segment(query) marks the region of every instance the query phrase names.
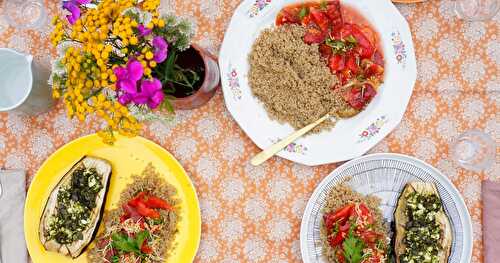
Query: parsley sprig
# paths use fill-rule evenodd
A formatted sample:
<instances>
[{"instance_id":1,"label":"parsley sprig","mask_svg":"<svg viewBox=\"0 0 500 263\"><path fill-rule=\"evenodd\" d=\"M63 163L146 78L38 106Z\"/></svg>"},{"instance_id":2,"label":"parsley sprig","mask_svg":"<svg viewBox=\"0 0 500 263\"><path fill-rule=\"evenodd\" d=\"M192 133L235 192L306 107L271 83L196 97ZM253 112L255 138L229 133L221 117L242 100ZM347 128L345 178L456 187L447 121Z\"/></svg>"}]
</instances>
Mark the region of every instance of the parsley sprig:
<instances>
[{"instance_id":1,"label":"parsley sprig","mask_svg":"<svg viewBox=\"0 0 500 263\"><path fill-rule=\"evenodd\" d=\"M364 258L365 260L366 255L364 255L363 250L366 246L364 242L358 237L353 234L353 228L352 226L349 230L348 236L347 237L342 244L344 252L344 256L347 263L360 263Z\"/></svg>"},{"instance_id":2,"label":"parsley sprig","mask_svg":"<svg viewBox=\"0 0 500 263\"><path fill-rule=\"evenodd\" d=\"M112 247L122 252L127 253L134 253L140 256L144 255L141 250L143 244L150 235L149 231L145 230L136 234L135 238L129 237L128 235L121 233L114 233L112 236L112 244L111 242Z\"/></svg>"}]
</instances>

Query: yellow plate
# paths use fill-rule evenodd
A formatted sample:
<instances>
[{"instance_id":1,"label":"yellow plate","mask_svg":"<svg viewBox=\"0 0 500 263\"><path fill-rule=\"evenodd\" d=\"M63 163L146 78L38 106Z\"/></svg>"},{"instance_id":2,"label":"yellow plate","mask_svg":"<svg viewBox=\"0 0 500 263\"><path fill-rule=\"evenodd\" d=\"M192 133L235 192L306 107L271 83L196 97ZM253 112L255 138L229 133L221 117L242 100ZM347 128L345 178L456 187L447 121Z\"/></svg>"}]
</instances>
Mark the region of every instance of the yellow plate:
<instances>
[{"instance_id":1,"label":"yellow plate","mask_svg":"<svg viewBox=\"0 0 500 263\"><path fill-rule=\"evenodd\" d=\"M86 252L74 260L54 252L46 252L39 239L38 232L40 220L45 204L52 190L64 174L79 160L85 155L100 157L109 161L113 169L105 206L106 211L117 206L120 194L131 180L131 174L139 174L148 163L152 163L159 172L164 175L166 180L178 190L178 197L181 201L180 207L181 219L178 226L179 232L176 237L174 250L166 262L177 263L192 262L196 254L199 245L201 232L201 222L199 205L195 190L192 183L184 170L171 154L157 144L141 137L129 138L119 136L113 146L104 144L97 135L90 135L78 139L69 143L58 150L45 161L35 176L28 191L24 215L24 227L27 246L33 262L39 263L87 262ZM99 231L103 230L102 223Z\"/></svg>"}]
</instances>

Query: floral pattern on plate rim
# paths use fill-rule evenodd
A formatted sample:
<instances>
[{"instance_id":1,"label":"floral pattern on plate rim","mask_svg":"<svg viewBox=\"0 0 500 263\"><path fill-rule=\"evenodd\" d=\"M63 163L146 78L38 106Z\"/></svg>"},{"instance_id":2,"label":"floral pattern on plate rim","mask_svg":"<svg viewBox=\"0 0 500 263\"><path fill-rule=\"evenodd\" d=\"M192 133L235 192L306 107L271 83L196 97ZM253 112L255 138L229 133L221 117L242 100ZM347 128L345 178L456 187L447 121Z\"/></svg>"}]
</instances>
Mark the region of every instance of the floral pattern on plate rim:
<instances>
[{"instance_id":1,"label":"floral pattern on plate rim","mask_svg":"<svg viewBox=\"0 0 500 263\"><path fill-rule=\"evenodd\" d=\"M235 67L234 69L231 64L230 64L228 68L228 73L226 74L228 82L228 84L235 100L240 100L242 97L242 92L240 88L239 75Z\"/></svg>"},{"instance_id":2,"label":"floral pattern on plate rim","mask_svg":"<svg viewBox=\"0 0 500 263\"><path fill-rule=\"evenodd\" d=\"M248 12L250 18L256 17L260 12L270 4L271 4L272 0L255 0Z\"/></svg>"},{"instance_id":3,"label":"floral pattern on plate rim","mask_svg":"<svg viewBox=\"0 0 500 263\"><path fill-rule=\"evenodd\" d=\"M296 153L300 154L305 155L308 150L307 146L302 145L295 142L292 142L292 143L286 146L283 150L288 152L291 153ZM273 139L269 140L274 144L277 143L282 140L278 138L279 139Z\"/></svg>"},{"instance_id":4,"label":"floral pattern on plate rim","mask_svg":"<svg viewBox=\"0 0 500 263\"><path fill-rule=\"evenodd\" d=\"M406 62L407 54L406 47L403 41L402 40L401 35L399 31L396 31L391 33L391 39L393 43L394 53L396 55L396 59L398 63L398 64L402 64L403 68L406 66Z\"/></svg>"},{"instance_id":5,"label":"floral pattern on plate rim","mask_svg":"<svg viewBox=\"0 0 500 263\"><path fill-rule=\"evenodd\" d=\"M388 119L386 115L384 115L380 117L366 128L366 129L359 134L359 138L358 143L364 142L369 140L379 133L381 129L388 121Z\"/></svg>"}]
</instances>

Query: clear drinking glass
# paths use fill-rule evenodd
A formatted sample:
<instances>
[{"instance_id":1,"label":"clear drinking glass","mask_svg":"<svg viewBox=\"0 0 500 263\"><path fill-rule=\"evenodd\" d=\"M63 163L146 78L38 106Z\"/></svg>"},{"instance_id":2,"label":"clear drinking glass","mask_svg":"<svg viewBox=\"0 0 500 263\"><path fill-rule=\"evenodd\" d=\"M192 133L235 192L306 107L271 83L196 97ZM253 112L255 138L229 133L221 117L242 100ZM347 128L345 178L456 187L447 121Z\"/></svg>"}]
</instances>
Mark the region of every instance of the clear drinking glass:
<instances>
[{"instance_id":1,"label":"clear drinking glass","mask_svg":"<svg viewBox=\"0 0 500 263\"><path fill-rule=\"evenodd\" d=\"M500 8L500 0L455 0L455 10L459 18L469 21L483 21L488 20L492 18L496 15Z\"/></svg>"},{"instance_id":2,"label":"clear drinking glass","mask_svg":"<svg viewBox=\"0 0 500 263\"><path fill-rule=\"evenodd\" d=\"M3 0L3 12L8 24L13 27L20 29L36 29L42 27L47 21L47 13L44 4L43 0Z\"/></svg>"},{"instance_id":3,"label":"clear drinking glass","mask_svg":"<svg viewBox=\"0 0 500 263\"><path fill-rule=\"evenodd\" d=\"M488 168L492 165L495 159L496 149L496 145L492 138L487 134L478 130L470 130L462 134L452 142L450 149L452 159L459 164L463 168L477 172L479 172Z\"/></svg>"}]
</instances>

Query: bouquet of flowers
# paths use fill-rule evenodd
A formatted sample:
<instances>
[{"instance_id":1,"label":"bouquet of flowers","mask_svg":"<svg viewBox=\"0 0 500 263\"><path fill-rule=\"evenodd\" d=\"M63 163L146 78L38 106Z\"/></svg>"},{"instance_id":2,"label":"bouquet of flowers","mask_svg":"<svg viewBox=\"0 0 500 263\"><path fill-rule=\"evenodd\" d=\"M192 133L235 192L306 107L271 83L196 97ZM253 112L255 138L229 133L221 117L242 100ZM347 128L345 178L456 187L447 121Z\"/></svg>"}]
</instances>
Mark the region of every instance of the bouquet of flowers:
<instances>
[{"instance_id":1,"label":"bouquet of flowers","mask_svg":"<svg viewBox=\"0 0 500 263\"><path fill-rule=\"evenodd\" d=\"M53 63L52 73L49 82L52 86L54 99L60 98L64 101L68 114L71 118L75 117L82 121L90 114L95 114L106 121L107 127L98 132L106 143L114 143L114 131L126 136L136 136L140 130L142 121L159 120L167 120L171 118L173 109L167 97L175 92L173 84L192 88L199 80L197 73L176 65L177 54L189 48L193 32L191 24L187 20L171 15L160 16L158 9L161 0L69 0L63 2L63 9L69 13L65 18L55 17L53 21L54 29L51 35L52 44L58 49L59 56Z\"/></svg>"}]
</instances>

